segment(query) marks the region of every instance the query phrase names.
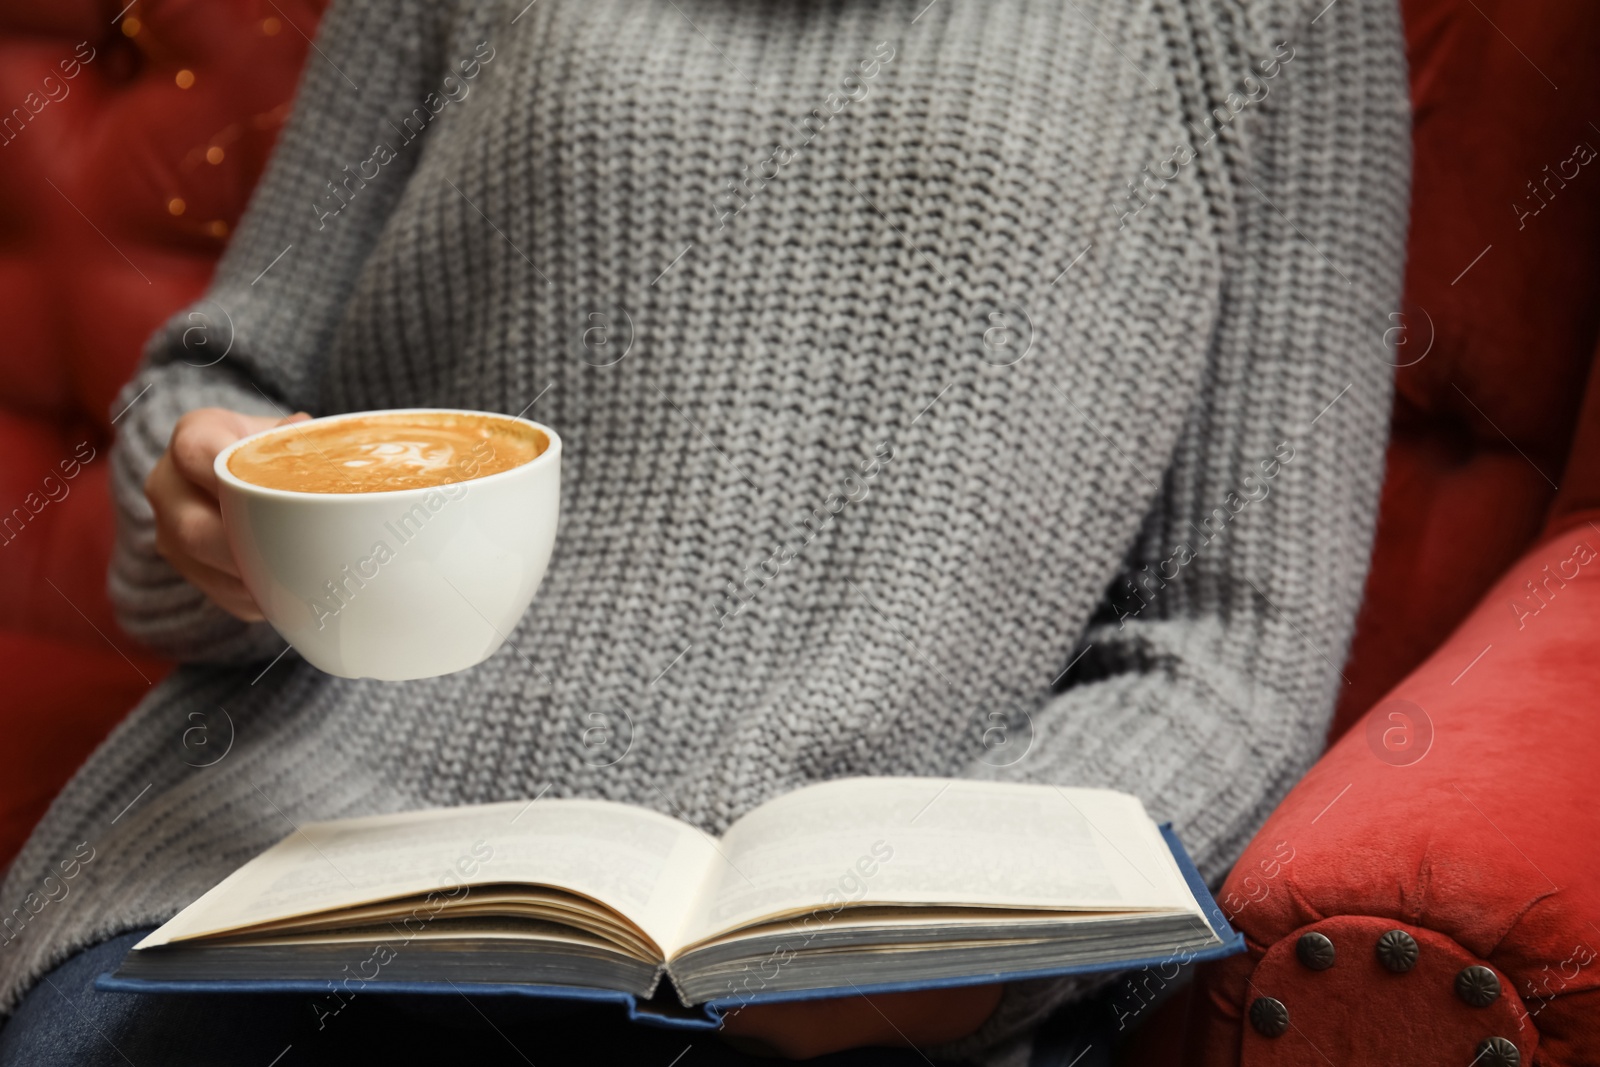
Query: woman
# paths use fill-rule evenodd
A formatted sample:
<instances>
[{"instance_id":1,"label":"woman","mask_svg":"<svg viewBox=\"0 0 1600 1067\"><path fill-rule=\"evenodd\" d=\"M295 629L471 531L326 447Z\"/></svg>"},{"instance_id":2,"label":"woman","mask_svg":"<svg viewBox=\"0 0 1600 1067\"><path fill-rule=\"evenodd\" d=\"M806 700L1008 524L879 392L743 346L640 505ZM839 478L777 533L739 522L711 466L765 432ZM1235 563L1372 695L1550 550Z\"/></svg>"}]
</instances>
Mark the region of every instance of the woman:
<instances>
[{"instance_id":1,"label":"woman","mask_svg":"<svg viewBox=\"0 0 1600 1067\"><path fill-rule=\"evenodd\" d=\"M398 1028L410 1053L450 1031L372 997L346 1024L265 998L143 998L93 992L86 977L116 964L132 930L158 923L303 820L540 795L607 797L664 809L715 832L768 796L836 775L979 775L1130 790L1173 822L1212 884L1320 749L1368 558L1390 395L1382 332L1397 297L1405 224L1407 133L1397 15L1390 0L1106 3L939 0L460 3L338 3L327 17L284 138L205 300L151 341L146 366L123 394L115 477L121 525L111 587L129 632L190 665L156 688L65 790L9 874L2 903L10 916L80 843L90 850L64 901L23 913L0 959L3 1063L110 1063L149 1047L170 1064L215 1054L305 1057ZM209 463L226 442L292 414L427 405L524 412L557 428L565 441L563 524L545 585L505 648L478 669L397 685L326 677L298 659L258 617L222 539ZM1064 981L742 1012L729 1031L785 1055L911 1043L937 1057L1023 1063L1038 1021L1082 991ZM216 763L184 757L183 731L224 709L232 748ZM582 733L597 711L631 730L627 756L595 758ZM996 717L1029 735L1025 756L1000 758L982 743ZM513 1043L536 1062L575 1029L544 1022Z\"/></svg>"}]
</instances>

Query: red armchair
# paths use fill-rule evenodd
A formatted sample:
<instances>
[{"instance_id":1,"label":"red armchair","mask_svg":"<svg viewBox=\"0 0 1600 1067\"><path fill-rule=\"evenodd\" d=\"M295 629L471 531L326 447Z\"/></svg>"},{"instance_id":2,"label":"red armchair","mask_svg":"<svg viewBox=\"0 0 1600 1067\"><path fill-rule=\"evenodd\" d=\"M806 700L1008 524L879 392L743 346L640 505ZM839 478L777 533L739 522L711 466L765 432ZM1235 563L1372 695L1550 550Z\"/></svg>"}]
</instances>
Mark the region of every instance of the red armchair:
<instances>
[{"instance_id":1,"label":"red armchair","mask_svg":"<svg viewBox=\"0 0 1600 1067\"><path fill-rule=\"evenodd\" d=\"M118 631L104 589L113 526L106 478L113 400L157 324L198 296L257 178L284 118L323 0L242 0L202 4L168 0L0 0L0 393L0 676L6 679L0 764L0 870L4 869L55 793L110 728L167 669Z\"/></svg>"},{"instance_id":2,"label":"red armchair","mask_svg":"<svg viewBox=\"0 0 1600 1067\"><path fill-rule=\"evenodd\" d=\"M1330 750L1273 814L1217 895L1250 948L1204 973L1187 1044L1189 1061L1209 1067L1399 1063L1420 1067L1600 1064L1600 806L1591 794L1600 754L1600 379L1595 369L1600 262L1600 143L1600 69L1591 59L1600 13L1579 4L1404 0L1415 114L1413 212L1393 429L1375 554Z\"/></svg>"},{"instance_id":3,"label":"red armchair","mask_svg":"<svg viewBox=\"0 0 1600 1067\"><path fill-rule=\"evenodd\" d=\"M1500 580L1451 638L1331 749L1270 819L1223 889L1250 941L1250 954L1228 961L1209 977L1210 1029L1201 1040L1209 1064L1306 1065L1388 1062L1464 1067L1483 1051L1482 1067L1600 1063L1600 813L1592 798L1600 726L1593 707L1600 680L1594 645L1600 621L1600 508L1566 516ZM1495 1037L1510 1047L1483 1049ZM1593 413L1600 427L1599 389Z\"/></svg>"}]
</instances>

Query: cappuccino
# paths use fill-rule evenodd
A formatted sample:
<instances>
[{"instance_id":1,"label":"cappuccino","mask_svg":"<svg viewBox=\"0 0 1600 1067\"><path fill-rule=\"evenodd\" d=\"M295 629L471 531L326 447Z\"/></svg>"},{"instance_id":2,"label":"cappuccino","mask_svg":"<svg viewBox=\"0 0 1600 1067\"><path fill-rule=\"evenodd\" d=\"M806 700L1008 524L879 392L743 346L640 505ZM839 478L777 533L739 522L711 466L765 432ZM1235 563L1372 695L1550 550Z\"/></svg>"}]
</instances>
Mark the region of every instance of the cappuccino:
<instances>
[{"instance_id":1,"label":"cappuccino","mask_svg":"<svg viewBox=\"0 0 1600 1067\"><path fill-rule=\"evenodd\" d=\"M530 462L544 452L550 443L540 430L520 421L492 415L394 412L286 427L238 447L227 460L228 471L243 481L266 488L320 494L371 493L435 487L500 473Z\"/></svg>"}]
</instances>

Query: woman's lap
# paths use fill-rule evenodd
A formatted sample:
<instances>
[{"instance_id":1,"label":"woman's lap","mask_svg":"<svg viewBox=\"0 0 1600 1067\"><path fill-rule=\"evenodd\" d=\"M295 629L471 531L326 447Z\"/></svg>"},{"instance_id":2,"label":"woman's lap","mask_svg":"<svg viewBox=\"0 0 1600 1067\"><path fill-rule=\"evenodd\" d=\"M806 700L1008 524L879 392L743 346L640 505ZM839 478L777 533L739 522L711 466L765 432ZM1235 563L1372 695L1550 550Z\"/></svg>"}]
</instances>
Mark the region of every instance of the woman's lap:
<instances>
[{"instance_id":1,"label":"woman's lap","mask_svg":"<svg viewBox=\"0 0 1600 1067\"><path fill-rule=\"evenodd\" d=\"M547 1067L600 1063L654 1067L739 1067L776 1062L740 1054L712 1034L669 1030L626 1023L616 1008L573 1008L506 997L405 997L374 993L349 997L341 1011L329 1014L327 1000L300 994L149 995L103 992L94 988L95 978L116 966L142 933L122 936L77 954L39 982L0 1032L0 1067L184 1067L222 1063L275 1067L378 1062L388 1064L469 1062L486 1067L499 1064ZM809 1061L819 1067L924 1067L929 1062L915 1050L869 1049Z\"/></svg>"}]
</instances>

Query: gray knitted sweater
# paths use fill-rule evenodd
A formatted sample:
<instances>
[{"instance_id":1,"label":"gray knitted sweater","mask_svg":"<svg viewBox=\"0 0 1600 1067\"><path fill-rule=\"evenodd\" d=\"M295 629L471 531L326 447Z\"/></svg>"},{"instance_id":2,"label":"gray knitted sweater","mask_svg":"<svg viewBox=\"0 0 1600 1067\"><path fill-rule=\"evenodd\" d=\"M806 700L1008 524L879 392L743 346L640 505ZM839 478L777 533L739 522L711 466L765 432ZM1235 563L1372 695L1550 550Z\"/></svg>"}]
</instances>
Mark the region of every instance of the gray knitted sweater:
<instances>
[{"instance_id":1,"label":"gray knitted sweater","mask_svg":"<svg viewBox=\"0 0 1600 1067\"><path fill-rule=\"evenodd\" d=\"M129 633L190 664L153 689L57 799L3 883L0 1011L74 949L171 914L304 820L542 795L603 797L654 807L717 831L765 797L839 775L980 775L1131 790L1176 827L1213 883L1320 749L1369 556L1390 392L1384 332L1397 298L1406 220L1407 134L1404 75L1394 0L1188 0L839 0L555 0L478 3L336 3L309 58L293 118L205 299L151 341L146 366L122 395L114 479L121 530L110 585ZM556 427L565 441L562 528L543 589L504 649L477 669L397 684L329 678L301 661L267 626L239 624L207 603L158 556L141 486L181 412L210 404L260 413L442 405L524 413ZM1004 1059L1064 985L1017 986L969 1049ZM92 848L58 899L41 887Z\"/></svg>"}]
</instances>

